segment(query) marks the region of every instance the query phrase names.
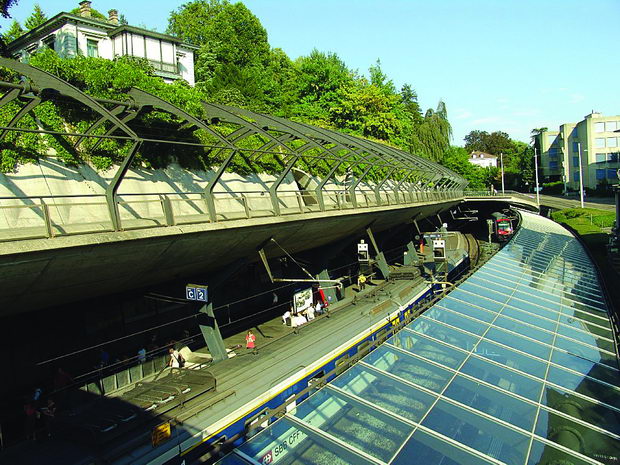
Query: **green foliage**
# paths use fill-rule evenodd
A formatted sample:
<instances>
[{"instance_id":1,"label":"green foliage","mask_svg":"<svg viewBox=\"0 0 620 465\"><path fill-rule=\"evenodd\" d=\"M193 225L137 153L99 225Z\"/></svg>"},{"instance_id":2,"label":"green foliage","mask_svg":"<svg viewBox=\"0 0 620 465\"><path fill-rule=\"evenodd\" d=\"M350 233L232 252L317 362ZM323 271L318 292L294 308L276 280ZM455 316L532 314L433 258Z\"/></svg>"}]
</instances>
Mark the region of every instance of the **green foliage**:
<instances>
[{"instance_id":1,"label":"green foliage","mask_svg":"<svg viewBox=\"0 0 620 465\"><path fill-rule=\"evenodd\" d=\"M557 222L569 225L581 235L597 234L601 234L601 228L607 228L611 227L616 219L614 212L587 208L576 208L557 211L552 213L552 219Z\"/></svg>"},{"instance_id":2,"label":"green foliage","mask_svg":"<svg viewBox=\"0 0 620 465\"><path fill-rule=\"evenodd\" d=\"M469 162L469 152L461 147L451 146L446 152L442 164L452 170L464 177L468 182L467 189L478 190L486 189L489 185L488 180L490 174L489 170L473 164Z\"/></svg>"},{"instance_id":3,"label":"green foliage","mask_svg":"<svg viewBox=\"0 0 620 465\"><path fill-rule=\"evenodd\" d=\"M557 181L555 182L543 183L542 188L543 186L543 191L541 191L545 194L561 194L563 191L564 187L564 183L561 181Z\"/></svg>"},{"instance_id":4,"label":"green foliage","mask_svg":"<svg viewBox=\"0 0 620 465\"><path fill-rule=\"evenodd\" d=\"M6 43L10 43L18 38L26 32L17 20L13 20L10 27L3 35L3 37Z\"/></svg>"},{"instance_id":5,"label":"green foliage","mask_svg":"<svg viewBox=\"0 0 620 465\"><path fill-rule=\"evenodd\" d=\"M24 25L26 29L30 30L34 29L42 24L48 20L47 16L45 14L42 10L39 4L35 4L33 11L29 17L25 20Z\"/></svg>"},{"instance_id":6,"label":"green foliage","mask_svg":"<svg viewBox=\"0 0 620 465\"><path fill-rule=\"evenodd\" d=\"M122 101L130 87L140 88L174 104L197 116L202 116L201 100L242 107L376 140L446 164L468 176L472 185L482 187L490 174L469 165L460 151L456 156L450 147L451 129L445 104L439 101L438 108L422 112L414 87L406 83L398 92L378 61L370 67L366 76L348 68L337 54L315 50L293 61L280 49L270 49L266 30L245 5L224 0L195 0L184 4L170 14L167 32L199 47L195 63L196 86L192 88L181 82L168 85L154 75L154 70L146 60L124 57L112 61L96 58L61 59L52 51L41 50L31 57L31 64L58 76L92 96ZM83 141L74 150L72 143L48 136L34 136L15 142L2 160L2 170L12 169L16 164L37 158L35 154L54 154L70 163L88 162L100 169L106 169L121 158L128 145L115 140ZM163 166L176 159L184 166L210 167L221 163L227 156L226 150L204 148L193 145L175 146L149 142L141 147L138 160L145 167ZM198 144L217 145L218 139L202 130L180 131L173 116L159 112L150 112L129 123L153 135L153 139L175 137ZM264 172L273 173L281 171L284 146L255 158L249 151L266 145L266 137L258 136L242 140L243 149L234 155L231 170L241 173ZM39 124L69 132L83 132L94 122L94 116L60 105L39 110ZM309 159L298 166L310 173L328 173L331 161ZM220 123L217 129L226 134L237 128ZM377 168L367 179L379 178L385 170ZM353 167L354 174L361 174L367 168L363 164ZM98 12L92 10L94 19L107 20ZM343 166L336 174L345 175Z\"/></svg>"}]
</instances>

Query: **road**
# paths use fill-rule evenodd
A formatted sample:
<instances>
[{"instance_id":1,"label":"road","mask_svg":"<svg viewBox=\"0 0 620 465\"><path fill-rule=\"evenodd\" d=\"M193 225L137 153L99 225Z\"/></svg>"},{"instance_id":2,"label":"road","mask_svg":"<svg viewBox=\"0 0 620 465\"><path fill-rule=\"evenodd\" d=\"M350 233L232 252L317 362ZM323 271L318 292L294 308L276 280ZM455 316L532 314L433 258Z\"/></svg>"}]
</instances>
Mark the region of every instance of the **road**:
<instances>
[{"instance_id":1,"label":"road","mask_svg":"<svg viewBox=\"0 0 620 465\"><path fill-rule=\"evenodd\" d=\"M546 195L540 195L540 201L541 205L549 206L549 207L561 209L570 208L576 208L580 207L580 200L572 198L550 196ZM584 207L609 211L615 211L614 199L604 198L597 198L590 201L584 202ZM532 195L535 199L535 195L529 194Z\"/></svg>"}]
</instances>

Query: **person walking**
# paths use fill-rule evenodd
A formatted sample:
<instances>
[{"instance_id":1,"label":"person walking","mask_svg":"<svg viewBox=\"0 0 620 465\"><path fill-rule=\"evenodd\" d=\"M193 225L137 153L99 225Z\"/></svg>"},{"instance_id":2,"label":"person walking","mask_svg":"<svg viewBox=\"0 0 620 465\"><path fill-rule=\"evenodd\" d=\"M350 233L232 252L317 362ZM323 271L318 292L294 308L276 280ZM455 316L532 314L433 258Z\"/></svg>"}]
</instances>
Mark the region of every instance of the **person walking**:
<instances>
[{"instance_id":1,"label":"person walking","mask_svg":"<svg viewBox=\"0 0 620 465\"><path fill-rule=\"evenodd\" d=\"M251 350L256 353L255 340L256 342L256 337L251 330L248 330L245 340L246 340L246 349Z\"/></svg>"}]
</instances>

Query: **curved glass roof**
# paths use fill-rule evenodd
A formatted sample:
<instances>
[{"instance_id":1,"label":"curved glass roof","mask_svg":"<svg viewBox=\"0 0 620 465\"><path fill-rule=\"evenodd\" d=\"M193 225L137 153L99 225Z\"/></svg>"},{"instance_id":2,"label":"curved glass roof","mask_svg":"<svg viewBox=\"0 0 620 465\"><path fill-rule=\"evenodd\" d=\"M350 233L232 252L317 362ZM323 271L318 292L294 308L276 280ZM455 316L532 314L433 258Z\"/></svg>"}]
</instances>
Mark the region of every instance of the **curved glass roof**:
<instances>
[{"instance_id":1,"label":"curved glass roof","mask_svg":"<svg viewBox=\"0 0 620 465\"><path fill-rule=\"evenodd\" d=\"M224 459L219 463L388 464L579 464L616 463L620 461L620 373L607 308L592 265L578 241L563 228L549 220L530 213L522 213L522 226L512 241L463 284L366 357Z\"/></svg>"}]
</instances>

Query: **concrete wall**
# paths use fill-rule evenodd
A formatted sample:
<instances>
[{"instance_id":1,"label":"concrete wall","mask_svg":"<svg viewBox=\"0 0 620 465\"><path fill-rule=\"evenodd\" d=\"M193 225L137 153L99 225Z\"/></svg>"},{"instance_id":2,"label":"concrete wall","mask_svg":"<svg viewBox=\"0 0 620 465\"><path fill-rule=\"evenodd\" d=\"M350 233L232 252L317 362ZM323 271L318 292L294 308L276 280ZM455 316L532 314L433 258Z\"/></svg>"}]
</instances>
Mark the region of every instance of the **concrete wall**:
<instances>
[{"instance_id":1,"label":"concrete wall","mask_svg":"<svg viewBox=\"0 0 620 465\"><path fill-rule=\"evenodd\" d=\"M93 223L109 223L109 215L104 196L106 187L115 174L117 167L101 173L87 165L69 167L55 158L48 157L35 164L21 165L15 173L0 174L0 230L27 227L41 227L43 223L39 197L52 196L77 196L43 200L48 204L52 223L60 225L71 225ZM154 219L163 220L164 215L159 194L168 194L176 218L207 214L206 204L202 195L208 183L215 176L212 171L190 171L174 164L165 169L153 170L132 169L126 175L118 191L121 204L119 208L122 219ZM226 172L215 188L217 212L242 214L245 208L240 194L244 192L252 209L256 211L272 209L271 201L266 192L275 179L274 176L264 174L244 176ZM281 185L280 190L292 192L281 198L280 208L298 208L298 202L294 192L299 190L291 173ZM33 208L1 208L8 206L30 206ZM15 197L34 197L34 199L19 199Z\"/></svg>"}]
</instances>

